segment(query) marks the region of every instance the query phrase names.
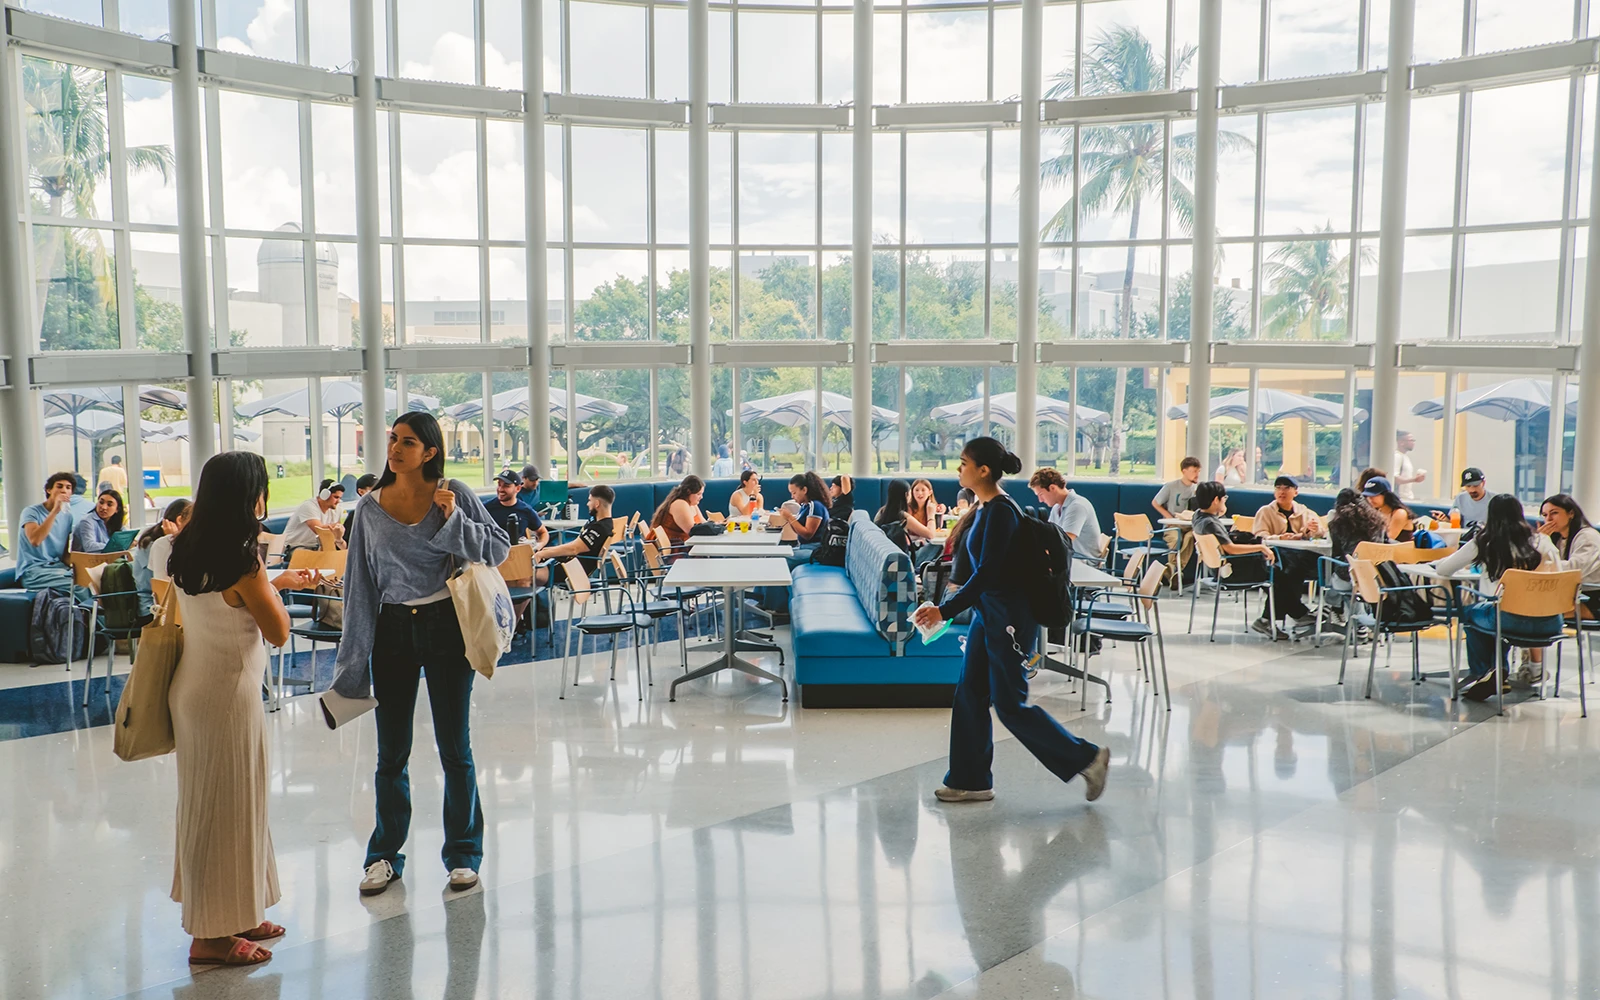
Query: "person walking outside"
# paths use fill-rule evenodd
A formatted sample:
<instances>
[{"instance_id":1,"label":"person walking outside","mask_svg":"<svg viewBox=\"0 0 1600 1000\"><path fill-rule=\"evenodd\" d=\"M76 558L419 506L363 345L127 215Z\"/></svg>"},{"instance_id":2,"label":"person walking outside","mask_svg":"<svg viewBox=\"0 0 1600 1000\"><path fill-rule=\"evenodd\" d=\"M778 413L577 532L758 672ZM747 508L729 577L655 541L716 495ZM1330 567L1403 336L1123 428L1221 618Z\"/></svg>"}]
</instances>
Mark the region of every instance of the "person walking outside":
<instances>
[{"instance_id":1,"label":"person walking outside","mask_svg":"<svg viewBox=\"0 0 1600 1000\"><path fill-rule=\"evenodd\" d=\"M1107 780L1109 751L1071 734L1040 706L1027 704L1028 685L1023 662L1035 645L1038 631L1023 586L1010 572L1010 548L1022 514L1015 502L1001 493L1001 477L1021 472L1021 460L990 436L969 440L961 455L958 473L961 487L972 489L981 505L964 536L973 571L966 583L940 605L920 607L914 616L917 626L927 629L970 608L974 611L952 711L949 771L935 795L943 803L993 800L991 703L1003 723L1042 764L1065 783L1080 774L1084 777L1086 800L1093 801L1101 796Z\"/></svg>"},{"instance_id":2,"label":"person walking outside","mask_svg":"<svg viewBox=\"0 0 1600 1000\"><path fill-rule=\"evenodd\" d=\"M345 579L344 626L333 687L322 698L325 721L333 728L375 707L377 732L376 819L359 888L363 895L377 895L402 876L412 810L408 769L419 680L425 670L436 744L444 774L442 858L451 890L475 887L483 853L484 823L468 729L473 674L448 585L449 577L468 562L499 566L510 552L510 540L467 485L444 477L444 441L437 420L428 413L410 412L398 416L389 433L387 466L376 487L356 507Z\"/></svg>"},{"instance_id":3,"label":"person walking outside","mask_svg":"<svg viewBox=\"0 0 1600 1000\"><path fill-rule=\"evenodd\" d=\"M265 462L260 455L235 451L213 456L202 468L190 522L173 543L170 567L178 611L186 626L182 653L169 690L177 775L176 852L171 898L182 906L182 927L194 938L188 958L193 965L255 965L273 956L258 943L284 936L286 929L265 919L265 910L280 901L280 888L268 818L269 765L262 692L268 661L264 642L279 647L288 641L290 622L280 591L308 587L314 575L305 571L286 571L270 579L257 548L258 520L265 513L269 483Z\"/></svg>"}]
</instances>

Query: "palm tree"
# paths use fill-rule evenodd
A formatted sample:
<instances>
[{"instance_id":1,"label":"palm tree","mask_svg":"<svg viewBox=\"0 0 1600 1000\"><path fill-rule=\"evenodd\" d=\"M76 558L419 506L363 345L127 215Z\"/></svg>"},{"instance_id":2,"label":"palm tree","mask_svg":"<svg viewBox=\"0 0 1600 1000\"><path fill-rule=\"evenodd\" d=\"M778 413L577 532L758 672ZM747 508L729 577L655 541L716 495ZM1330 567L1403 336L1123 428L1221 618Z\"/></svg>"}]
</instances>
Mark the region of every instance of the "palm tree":
<instances>
[{"instance_id":1,"label":"palm tree","mask_svg":"<svg viewBox=\"0 0 1600 1000\"><path fill-rule=\"evenodd\" d=\"M1338 252L1341 241L1325 238L1285 244L1274 251L1263 269L1263 277L1271 291L1262 303L1263 324L1267 335L1305 340L1342 338L1346 329L1349 257ZM1369 262L1375 258L1370 247L1363 247L1360 259ZM1307 235L1327 234L1333 229L1330 222Z\"/></svg>"},{"instance_id":2,"label":"palm tree","mask_svg":"<svg viewBox=\"0 0 1600 1000\"><path fill-rule=\"evenodd\" d=\"M1075 239L1074 218L1095 215L1109 208L1129 217L1129 242L1137 240L1143 204L1147 198L1160 199L1164 183L1169 183L1173 210L1184 232L1192 230L1194 196L1186 183L1194 174L1195 134L1189 133L1171 138L1171 176L1168 182L1168 150L1161 122L1137 122L1081 129L1081 158L1075 163L1068 129L1065 149L1041 163L1041 182L1045 188L1072 184L1076 165L1083 184L1046 223L1041 238L1052 241ZM1167 89L1167 65L1138 28L1118 25L1100 34L1087 50L1081 76L1070 70L1057 75L1046 94L1047 100ZM1118 475L1124 438L1127 368L1117 369L1111 422L1110 475ZM1119 336L1126 340L1131 334L1135 247L1128 247L1119 313ZM1173 54L1172 79L1183 76L1197 52L1192 44ZM1217 136L1220 150L1250 149L1254 144L1242 135L1224 131Z\"/></svg>"},{"instance_id":3,"label":"palm tree","mask_svg":"<svg viewBox=\"0 0 1600 1000\"><path fill-rule=\"evenodd\" d=\"M27 111L26 130L33 184L47 200L49 216L64 217L69 202L76 218L92 218L98 183L108 172L111 156L106 119L107 89L105 72L32 58L23 59L23 88ZM174 161L171 148L165 144L128 147L124 152L129 173L155 170L166 183L171 177ZM37 261L36 289L47 289L60 251L64 227L49 227L46 248ZM103 246L97 248L99 274L105 275Z\"/></svg>"}]
</instances>

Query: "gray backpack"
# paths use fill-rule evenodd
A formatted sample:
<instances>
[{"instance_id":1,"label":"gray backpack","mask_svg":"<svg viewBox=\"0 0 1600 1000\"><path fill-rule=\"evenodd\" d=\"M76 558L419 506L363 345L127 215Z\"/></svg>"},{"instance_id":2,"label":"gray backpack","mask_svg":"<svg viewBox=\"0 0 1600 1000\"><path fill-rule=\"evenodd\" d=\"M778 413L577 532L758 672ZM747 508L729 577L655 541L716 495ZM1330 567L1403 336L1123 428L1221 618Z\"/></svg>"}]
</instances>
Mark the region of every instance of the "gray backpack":
<instances>
[{"instance_id":1,"label":"gray backpack","mask_svg":"<svg viewBox=\"0 0 1600 1000\"><path fill-rule=\"evenodd\" d=\"M31 607L28 645L30 660L36 664L54 664L87 658L89 632L89 609L77 607L70 593L57 590L45 590L35 594Z\"/></svg>"}]
</instances>

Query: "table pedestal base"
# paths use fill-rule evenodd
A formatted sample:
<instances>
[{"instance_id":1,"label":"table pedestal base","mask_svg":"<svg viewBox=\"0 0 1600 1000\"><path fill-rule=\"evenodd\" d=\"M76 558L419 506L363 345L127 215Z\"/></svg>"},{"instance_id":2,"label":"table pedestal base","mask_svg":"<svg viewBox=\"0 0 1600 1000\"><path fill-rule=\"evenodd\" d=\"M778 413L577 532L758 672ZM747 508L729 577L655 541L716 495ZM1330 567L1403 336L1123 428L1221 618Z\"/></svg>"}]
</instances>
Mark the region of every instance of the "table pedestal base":
<instances>
[{"instance_id":1,"label":"table pedestal base","mask_svg":"<svg viewBox=\"0 0 1600 1000\"><path fill-rule=\"evenodd\" d=\"M669 688L669 701L675 701L676 688L683 683L729 669L735 669L752 676L780 683L784 702L788 701L787 683L782 678L737 655L741 641L737 637L739 631L733 622L725 622L724 627L724 652L709 663L697 668L674 680ZM744 640L744 648L751 651L776 651L776 646ZM725 608L734 608L734 588L724 587Z\"/></svg>"}]
</instances>

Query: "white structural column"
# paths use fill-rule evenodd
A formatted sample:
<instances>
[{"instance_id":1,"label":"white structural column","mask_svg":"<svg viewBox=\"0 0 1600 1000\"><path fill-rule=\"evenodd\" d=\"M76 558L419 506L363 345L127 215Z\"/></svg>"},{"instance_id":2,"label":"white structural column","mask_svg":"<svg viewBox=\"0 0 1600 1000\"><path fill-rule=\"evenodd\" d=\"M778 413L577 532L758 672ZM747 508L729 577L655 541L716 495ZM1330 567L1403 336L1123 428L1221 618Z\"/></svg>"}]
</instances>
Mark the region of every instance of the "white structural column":
<instances>
[{"instance_id":1,"label":"white structural column","mask_svg":"<svg viewBox=\"0 0 1600 1000\"><path fill-rule=\"evenodd\" d=\"M851 323L853 349L852 414L852 473L860 477L871 473L872 335L872 164L873 0L855 0L853 11L854 30L852 228L852 290Z\"/></svg>"},{"instance_id":2,"label":"white structural column","mask_svg":"<svg viewBox=\"0 0 1600 1000\"><path fill-rule=\"evenodd\" d=\"M529 420L531 461L544 473L550 469L550 408L549 397L550 363L548 308L548 254L545 182L544 95L543 57L523 59L524 107L525 225L527 245L526 286L531 355L529 374ZM543 0L523 0L522 52L543 54Z\"/></svg>"},{"instance_id":3,"label":"white structural column","mask_svg":"<svg viewBox=\"0 0 1600 1000\"><path fill-rule=\"evenodd\" d=\"M376 42L373 12L371 3L353 3L352 9L352 37L356 67L356 96L354 118L358 284L358 304L365 357L362 382L362 418L365 466L369 473L382 474L386 464L387 419L385 395L380 229L378 196L380 187L377 130ZM403 401L396 404L400 412L406 409Z\"/></svg>"},{"instance_id":4,"label":"white structural column","mask_svg":"<svg viewBox=\"0 0 1600 1000\"><path fill-rule=\"evenodd\" d=\"M5 514L10 540L20 538L22 510L39 499L43 481L42 429L38 421L39 410L30 387L30 358L36 351L31 313L32 292L24 276L24 250L19 222L21 181L18 149L8 145L0 149L0 354L7 357L8 382L0 390L0 444L5 460ZM0 45L0 123L6 136L18 136L15 49Z\"/></svg>"},{"instance_id":5,"label":"white structural column","mask_svg":"<svg viewBox=\"0 0 1600 1000\"><path fill-rule=\"evenodd\" d=\"M1385 96L1385 126L1382 168L1378 276L1376 303L1376 336L1369 461L1374 467L1387 468L1393 455L1398 418L1399 367L1398 354L1404 250L1404 235L1409 144L1410 93L1408 69L1413 51L1415 0L1393 0L1390 7L1389 34L1389 66Z\"/></svg>"},{"instance_id":6,"label":"white structural column","mask_svg":"<svg viewBox=\"0 0 1600 1000\"><path fill-rule=\"evenodd\" d=\"M213 358L208 306L205 222L203 208L203 180L198 43L194 4L188 0L170 0L169 7L177 70L172 91L180 263L180 279L185 347L189 355L188 416L191 479L196 484L205 462L216 452L213 404ZM136 416L132 422L136 434L138 425Z\"/></svg>"},{"instance_id":7,"label":"white structural column","mask_svg":"<svg viewBox=\"0 0 1600 1000\"><path fill-rule=\"evenodd\" d=\"M1193 227L1193 253L1191 319L1191 345L1187 432L1188 454L1203 457L1209 454L1210 349L1214 315L1215 252L1218 119L1218 90L1221 36L1221 0L1201 0L1199 34Z\"/></svg>"},{"instance_id":8,"label":"white structural column","mask_svg":"<svg viewBox=\"0 0 1600 1000\"><path fill-rule=\"evenodd\" d=\"M1038 423L1036 414L1038 374L1039 262L1039 220L1042 72L1043 0L1022 0L1021 100L1018 269L1017 286L1016 451L1021 460L1024 475L1030 475L1036 464Z\"/></svg>"},{"instance_id":9,"label":"white structural column","mask_svg":"<svg viewBox=\"0 0 1600 1000\"><path fill-rule=\"evenodd\" d=\"M707 0L690 0L688 8L689 40L690 138L689 142L690 204L690 309L691 347L690 398L691 444L693 473L708 477L712 459L712 379L710 349L710 298L709 281L710 259L709 190L709 25Z\"/></svg>"},{"instance_id":10,"label":"white structural column","mask_svg":"<svg viewBox=\"0 0 1600 1000\"><path fill-rule=\"evenodd\" d=\"M1585 287L1593 291L1585 295L1582 319L1582 335L1578 359L1578 410L1576 427L1574 495L1586 510L1600 510L1600 226L1591 224L1588 228L1587 258L1585 264ZM1591 207L1600 203L1600 158L1596 157L1591 169ZM1600 101L1596 101L1596 126L1600 129Z\"/></svg>"}]
</instances>

